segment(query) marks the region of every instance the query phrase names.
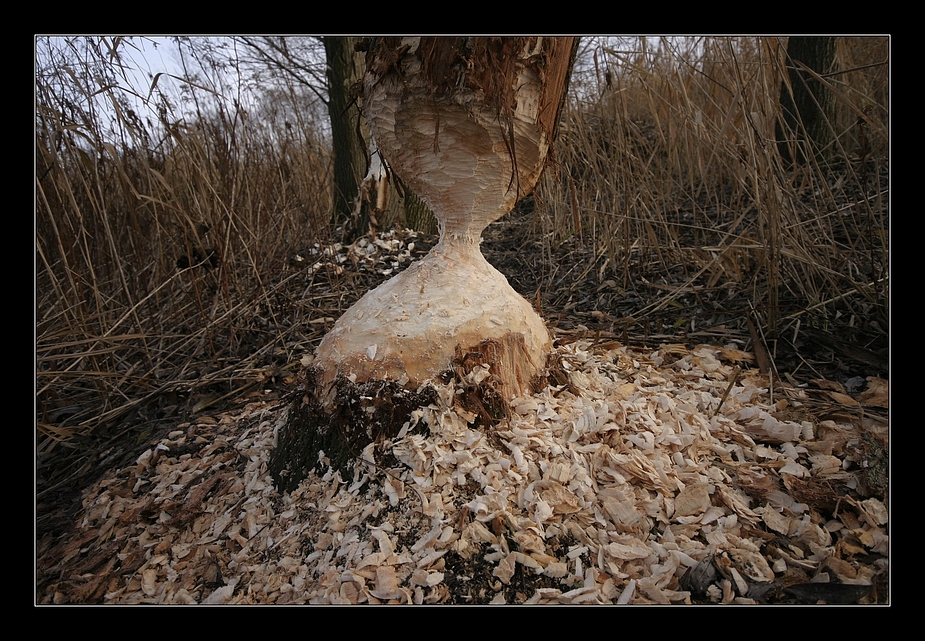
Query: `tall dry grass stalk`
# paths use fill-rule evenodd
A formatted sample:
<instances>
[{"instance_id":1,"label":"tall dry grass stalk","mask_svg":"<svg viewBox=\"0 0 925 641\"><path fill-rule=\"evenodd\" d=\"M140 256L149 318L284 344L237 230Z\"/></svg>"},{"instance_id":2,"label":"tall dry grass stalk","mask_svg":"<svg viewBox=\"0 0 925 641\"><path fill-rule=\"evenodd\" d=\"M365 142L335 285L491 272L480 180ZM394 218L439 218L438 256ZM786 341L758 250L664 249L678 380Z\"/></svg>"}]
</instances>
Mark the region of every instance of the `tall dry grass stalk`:
<instances>
[{"instance_id":1,"label":"tall dry grass stalk","mask_svg":"<svg viewBox=\"0 0 925 641\"><path fill-rule=\"evenodd\" d=\"M561 243L576 233L606 254L607 266L623 288L635 288L641 275L664 274L663 286L636 315L641 318L675 302L681 294L718 288L745 292L771 335L798 331L800 323L820 325L847 314L850 323L888 332L888 213L889 191L884 179L889 147L889 44L887 38L838 38L839 72L821 79L836 96L835 148L799 167L788 168L782 163L775 137L781 84L786 76L785 38L639 38L597 43L586 59L593 62L576 71L557 149L558 171L548 171L540 192L546 217L539 220L547 237Z\"/></svg>"},{"instance_id":2,"label":"tall dry grass stalk","mask_svg":"<svg viewBox=\"0 0 925 641\"><path fill-rule=\"evenodd\" d=\"M279 300L272 300L285 262L297 248L325 238L329 213L329 155L311 122L283 122L264 113L256 117L219 93L185 87L196 95L196 114L177 115L172 99L156 90L135 101L119 73L121 56L130 44L104 38L39 41L36 64L36 397L40 452L49 450L60 439L120 420L154 396L181 394L211 384L213 393L236 388L249 378L248 355L287 359L298 358L285 343Z\"/></svg>"}]
</instances>

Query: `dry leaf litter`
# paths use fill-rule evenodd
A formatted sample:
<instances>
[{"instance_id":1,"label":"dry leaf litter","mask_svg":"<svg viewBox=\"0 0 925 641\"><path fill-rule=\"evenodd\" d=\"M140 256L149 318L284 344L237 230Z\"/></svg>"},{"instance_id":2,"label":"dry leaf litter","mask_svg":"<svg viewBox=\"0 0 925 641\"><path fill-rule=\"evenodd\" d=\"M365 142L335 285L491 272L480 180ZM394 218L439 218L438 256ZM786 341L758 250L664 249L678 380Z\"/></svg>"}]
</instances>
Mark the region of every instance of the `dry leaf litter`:
<instances>
[{"instance_id":1,"label":"dry leaf litter","mask_svg":"<svg viewBox=\"0 0 925 641\"><path fill-rule=\"evenodd\" d=\"M570 382L514 401L511 416L490 429L471 429L472 416L456 406L452 385L439 387L440 401L413 414L430 429L425 437L405 429L388 443L366 447L351 477L322 465L291 494L279 494L266 470L275 430L285 421L286 408L257 402L238 412L184 426L139 457L135 466L110 473L87 492L77 527L68 540L39 550L40 603L274 604L443 603L611 604L756 603L771 589L795 583L858 586L865 595L878 576L888 575L888 506L872 470L869 442L887 443L887 423L853 411L825 420L800 418L801 392L791 388L783 399L770 398L767 378L735 365L749 355L732 348L667 346L646 352L618 345L577 341L558 347Z\"/></svg>"}]
</instances>

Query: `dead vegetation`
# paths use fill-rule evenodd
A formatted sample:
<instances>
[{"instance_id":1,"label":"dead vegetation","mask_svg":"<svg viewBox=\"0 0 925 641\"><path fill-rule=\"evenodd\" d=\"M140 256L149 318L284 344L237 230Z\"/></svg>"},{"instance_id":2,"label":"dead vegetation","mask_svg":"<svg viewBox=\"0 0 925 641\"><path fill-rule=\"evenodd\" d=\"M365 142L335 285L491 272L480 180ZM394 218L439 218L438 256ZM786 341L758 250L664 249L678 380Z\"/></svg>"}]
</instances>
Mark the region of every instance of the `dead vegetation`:
<instances>
[{"instance_id":1,"label":"dead vegetation","mask_svg":"<svg viewBox=\"0 0 925 641\"><path fill-rule=\"evenodd\" d=\"M842 38L842 72L826 80L839 97L836 148L829 163L813 160L794 170L784 169L774 143L778 93L784 68L783 43L775 39L696 39L680 43L664 41L653 51L642 40L631 50L602 49L595 58L594 74L583 87L581 75L573 79L578 97L569 102L558 150L558 172L547 172L536 219L551 249L577 235L600 255L594 271L609 275L619 290L660 289L629 316L638 322L660 310L690 294L722 297L742 293L758 311L761 325L772 338L800 339L800 328L846 323L858 343L871 344L888 331L888 184L884 156L870 153L876 143L882 154L888 151L887 40ZM863 63L853 58L861 52L874 56ZM884 65L870 67L876 58Z\"/></svg>"},{"instance_id":2,"label":"dead vegetation","mask_svg":"<svg viewBox=\"0 0 925 641\"><path fill-rule=\"evenodd\" d=\"M180 95L166 92L167 79L138 88L145 112L123 92L132 41L77 38L38 44L36 62L36 378L37 534L44 548L66 533L80 505L77 493L108 469L120 469L182 425L248 402L270 402L295 385L297 373L336 318L363 293L425 253L433 239L402 230L345 243L329 225L331 159L321 124L299 117L299 106L277 98L276 110L258 113L231 97L238 93L217 70L199 69ZM889 376L889 39L838 38L839 72L824 79L838 98L832 159L786 169L773 142L786 39L746 38L584 40L566 104L553 164L535 196L485 233L484 254L563 336L657 348L662 344L735 346L757 358L741 369L770 372L769 393L776 396L779 384L803 387L814 426L831 407L842 408ZM854 498L883 497L888 478L885 440L865 434L852 448L876 461L875 491ZM827 511L843 495L797 480L785 488ZM218 479L208 492L224 494L231 486Z\"/></svg>"}]
</instances>

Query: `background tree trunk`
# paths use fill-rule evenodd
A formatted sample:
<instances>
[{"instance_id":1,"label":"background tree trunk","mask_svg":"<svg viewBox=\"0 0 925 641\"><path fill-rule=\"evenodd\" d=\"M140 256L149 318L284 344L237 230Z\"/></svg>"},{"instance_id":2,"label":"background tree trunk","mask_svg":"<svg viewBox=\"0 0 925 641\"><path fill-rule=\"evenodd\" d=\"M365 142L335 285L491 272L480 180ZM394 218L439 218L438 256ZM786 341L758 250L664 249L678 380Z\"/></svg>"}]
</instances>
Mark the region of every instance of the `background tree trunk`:
<instances>
[{"instance_id":1,"label":"background tree trunk","mask_svg":"<svg viewBox=\"0 0 925 641\"><path fill-rule=\"evenodd\" d=\"M429 234L436 234L438 231L437 221L433 213L424 201L419 198L412 190L406 189L403 201L405 224L410 228L422 233Z\"/></svg>"},{"instance_id":2,"label":"background tree trunk","mask_svg":"<svg viewBox=\"0 0 925 641\"><path fill-rule=\"evenodd\" d=\"M334 163L333 200L332 223L336 226L348 221L353 212L360 182L366 170L366 153L359 132L360 110L351 96L351 89L361 78L364 66L363 57L355 51L356 37L324 37L329 96L328 107L332 133Z\"/></svg>"},{"instance_id":3,"label":"background tree trunk","mask_svg":"<svg viewBox=\"0 0 925 641\"><path fill-rule=\"evenodd\" d=\"M786 163L802 165L814 156L821 165L826 165L833 155L835 111L835 96L826 86L801 67L799 62L820 76L830 73L836 69L836 42L834 37L817 37L791 36L788 41L786 60L789 78L782 83L780 96L781 116L776 128L779 150Z\"/></svg>"}]
</instances>

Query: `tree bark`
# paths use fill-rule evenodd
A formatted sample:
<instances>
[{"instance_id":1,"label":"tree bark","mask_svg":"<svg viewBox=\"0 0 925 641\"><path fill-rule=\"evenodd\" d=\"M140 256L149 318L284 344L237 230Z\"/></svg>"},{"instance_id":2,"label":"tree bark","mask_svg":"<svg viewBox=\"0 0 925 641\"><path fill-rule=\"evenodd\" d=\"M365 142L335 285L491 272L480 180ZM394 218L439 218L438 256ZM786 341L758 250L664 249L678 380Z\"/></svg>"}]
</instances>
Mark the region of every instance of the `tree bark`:
<instances>
[{"instance_id":1,"label":"tree bark","mask_svg":"<svg viewBox=\"0 0 925 641\"><path fill-rule=\"evenodd\" d=\"M416 231L426 234L434 234L438 233L438 227L437 220L427 204L408 188L403 199L405 224L410 228Z\"/></svg>"},{"instance_id":2,"label":"tree bark","mask_svg":"<svg viewBox=\"0 0 925 641\"><path fill-rule=\"evenodd\" d=\"M332 134L333 152L333 203L332 222L335 226L343 224L352 216L360 184L366 169L366 153L359 131L360 110L351 96L351 90L361 78L363 65L362 56L355 53L356 37L324 37L328 85L328 108Z\"/></svg>"},{"instance_id":3,"label":"tree bark","mask_svg":"<svg viewBox=\"0 0 925 641\"><path fill-rule=\"evenodd\" d=\"M833 72L836 67L836 41L834 37L815 37L791 36L788 40L786 57L787 61L788 79L782 83L780 96L781 116L776 126L779 151L786 164L803 165L813 158L822 165L827 164L833 155L835 112L835 96L826 86L800 65L802 64L817 75L823 75Z\"/></svg>"}]
</instances>

